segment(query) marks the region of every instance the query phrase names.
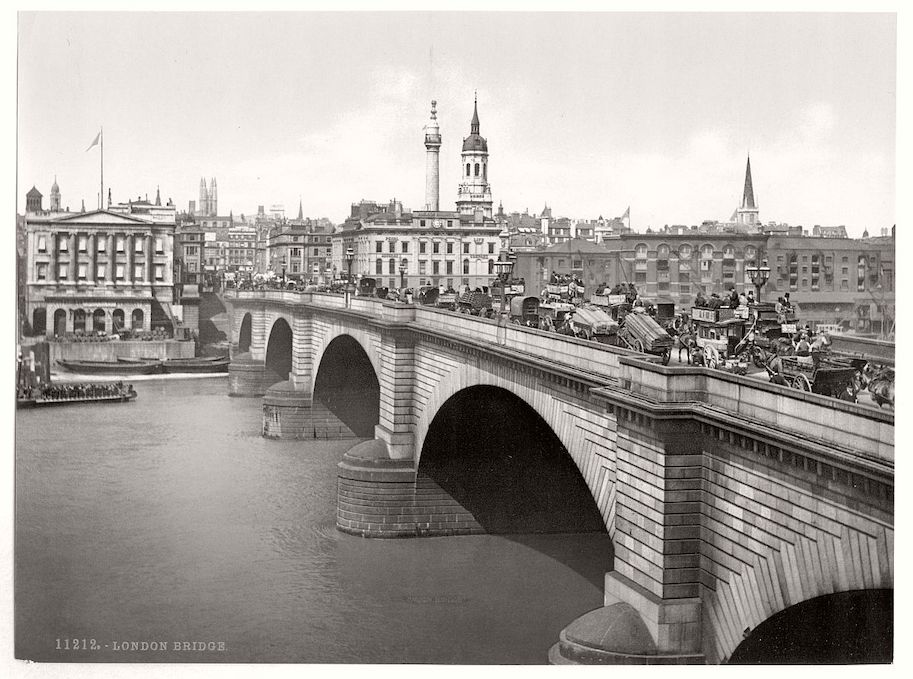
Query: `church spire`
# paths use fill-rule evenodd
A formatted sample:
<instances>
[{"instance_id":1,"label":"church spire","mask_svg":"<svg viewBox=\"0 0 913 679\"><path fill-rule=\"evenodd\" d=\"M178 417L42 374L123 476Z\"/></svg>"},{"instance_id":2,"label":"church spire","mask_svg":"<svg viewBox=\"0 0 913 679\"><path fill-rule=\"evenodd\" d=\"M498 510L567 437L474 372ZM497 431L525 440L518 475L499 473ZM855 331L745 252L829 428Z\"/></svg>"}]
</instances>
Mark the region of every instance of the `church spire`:
<instances>
[{"instance_id":1,"label":"church spire","mask_svg":"<svg viewBox=\"0 0 913 679\"><path fill-rule=\"evenodd\" d=\"M478 135L480 134L480 125L477 108L477 93L475 93L474 102L474 112L473 117L471 121L471 134Z\"/></svg>"},{"instance_id":2,"label":"church spire","mask_svg":"<svg viewBox=\"0 0 913 679\"><path fill-rule=\"evenodd\" d=\"M744 209L754 209L756 208L752 182L750 162L750 156L748 156L747 162L743 196L741 208Z\"/></svg>"},{"instance_id":3,"label":"church spire","mask_svg":"<svg viewBox=\"0 0 913 679\"><path fill-rule=\"evenodd\" d=\"M161 206L160 191L160 189L158 185L157 186L155 204L157 206Z\"/></svg>"},{"instance_id":4,"label":"church spire","mask_svg":"<svg viewBox=\"0 0 913 679\"><path fill-rule=\"evenodd\" d=\"M299 197L299 207L298 218L297 216L298 221L302 221L303 219L303 205L301 197Z\"/></svg>"}]
</instances>

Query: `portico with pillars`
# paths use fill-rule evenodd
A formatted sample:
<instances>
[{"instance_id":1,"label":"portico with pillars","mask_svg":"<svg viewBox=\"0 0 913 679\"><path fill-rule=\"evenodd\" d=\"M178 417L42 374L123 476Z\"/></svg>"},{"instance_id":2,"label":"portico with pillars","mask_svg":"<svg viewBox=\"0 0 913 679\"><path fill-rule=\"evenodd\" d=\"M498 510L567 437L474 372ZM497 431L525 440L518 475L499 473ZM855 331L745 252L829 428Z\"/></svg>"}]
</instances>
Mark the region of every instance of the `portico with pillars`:
<instances>
[{"instance_id":1,"label":"portico with pillars","mask_svg":"<svg viewBox=\"0 0 913 679\"><path fill-rule=\"evenodd\" d=\"M109 332L113 329L112 314L116 308L124 312L124 326L147 331L151 329L152 311L155 301L169 303L173 296L173 261L174 221L153 221L132 215L99 210L88 213L55 215L29 214L26 222L27 245L26 315L30 318L36 310L45 309L48 330L59 330L53 319L58 309L66 312L66 332L73 332L75 315L86 313L85 331L102 329L91 322L97 308L105 312L104 331Z\"/></svg>"}]
</instances>

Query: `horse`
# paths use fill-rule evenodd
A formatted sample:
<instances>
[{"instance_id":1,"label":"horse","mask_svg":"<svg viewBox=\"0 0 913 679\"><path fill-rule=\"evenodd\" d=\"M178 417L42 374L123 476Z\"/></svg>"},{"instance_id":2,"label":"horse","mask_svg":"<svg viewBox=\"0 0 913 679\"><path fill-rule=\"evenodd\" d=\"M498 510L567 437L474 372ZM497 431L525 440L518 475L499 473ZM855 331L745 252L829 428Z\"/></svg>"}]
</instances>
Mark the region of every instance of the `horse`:
<instances>
[{"instance_id":1,"label":"horse","mask_svg":"<svg viewBox=\"0 0 913 679\"><path fill-rule=\"evenodd\" d=\"M688 364L692 364L692 355L697 347L696 337L696 333L690 325L683 327L677 334L673 335L674 339L678 346L678 361L681 362L681 353L684 349L688 360Z\"/></svg>"},{"instance_id":2,"label":"horse","mask_svg":"<svg viewBox=\"0 0 913 679\"><path fill-rule=\"evenodd\" d=\"M868 380L868 390L872 399L879 408L886 403L892 408L894 407L894 397L895 387L894 380L895 376L894 369L885 367L874 371L874 375Z\"/></svg>"}]
</instances>

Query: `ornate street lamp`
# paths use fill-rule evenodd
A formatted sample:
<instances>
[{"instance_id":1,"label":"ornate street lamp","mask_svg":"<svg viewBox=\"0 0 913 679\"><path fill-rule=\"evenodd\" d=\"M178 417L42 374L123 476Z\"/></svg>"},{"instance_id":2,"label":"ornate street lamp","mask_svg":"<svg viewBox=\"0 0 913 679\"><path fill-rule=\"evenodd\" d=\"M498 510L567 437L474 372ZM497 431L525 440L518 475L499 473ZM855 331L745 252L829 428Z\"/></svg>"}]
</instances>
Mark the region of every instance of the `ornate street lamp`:
<instances>
[{"instance_id":1,"label":"ornate street lamp","mask_svg":"<svg viewBox=\"0 0 913 679\"><path fill-rule=\"evenodd\" d=\"M513 253L509 253L505 259L501 259L493 263L497 276L501 283L501 302L500 313L504 314L506 306L506 288L516 257Z\"/></svg>"},{"instance_id":2,"label":"ornate street lamp","mask_svg":"<svg viewBox=\"0 0 913 679\"><path fill-rule=\"evenodd\" d=\"M770 274L770 269L765 258L761 266L757 265L758 260L754 260L750 265L746 267L746 272L756 289L756 302L761 303L761 288L765 285L769 278Z\"/></svg>"},{"instance_id":3,"label":"ornate street lamp","mask_svg":"<svg viewBox=\"0 0 913 679\"><path fill-rule=\"evenodd\" d=\"M399 270L401 281L401 287L400 285L401 290L405 290L405 285L404 278L405 280L405 275L408 269L406 260L404 259L400 262Z\"/></svg>"},{"instance_id":4,"label":"ornate street lamp","mask_svg":"<svg viewBox=\"0 0 913 679\"><path fill-rule=\"evenodd\" d=\"M352 267L355 256L354 250L352 247L348 247L345 254L345 261L346 261L348 270L346 286L346 303L348 307L351 296L352 290Z\"/></svg>"}]
</instances>

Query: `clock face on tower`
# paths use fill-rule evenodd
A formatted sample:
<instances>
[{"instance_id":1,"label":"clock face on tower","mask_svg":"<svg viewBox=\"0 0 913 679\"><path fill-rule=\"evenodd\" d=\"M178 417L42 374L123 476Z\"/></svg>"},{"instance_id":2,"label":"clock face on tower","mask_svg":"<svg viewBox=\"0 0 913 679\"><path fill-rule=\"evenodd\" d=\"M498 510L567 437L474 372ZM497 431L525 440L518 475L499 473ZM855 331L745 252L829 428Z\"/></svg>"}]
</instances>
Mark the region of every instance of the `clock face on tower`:
<instances>
[{"instance_id":1,"label":"clock face on tower","mask_svg":"<svg viewBox=\"0 0 913 679\"><path fill-rule=\"evenodd\" d=\"M440 219L434 219L432 222L432 226L435 228L439 228L443 226L443 221Z\"/></svg>"}]
</instances>

